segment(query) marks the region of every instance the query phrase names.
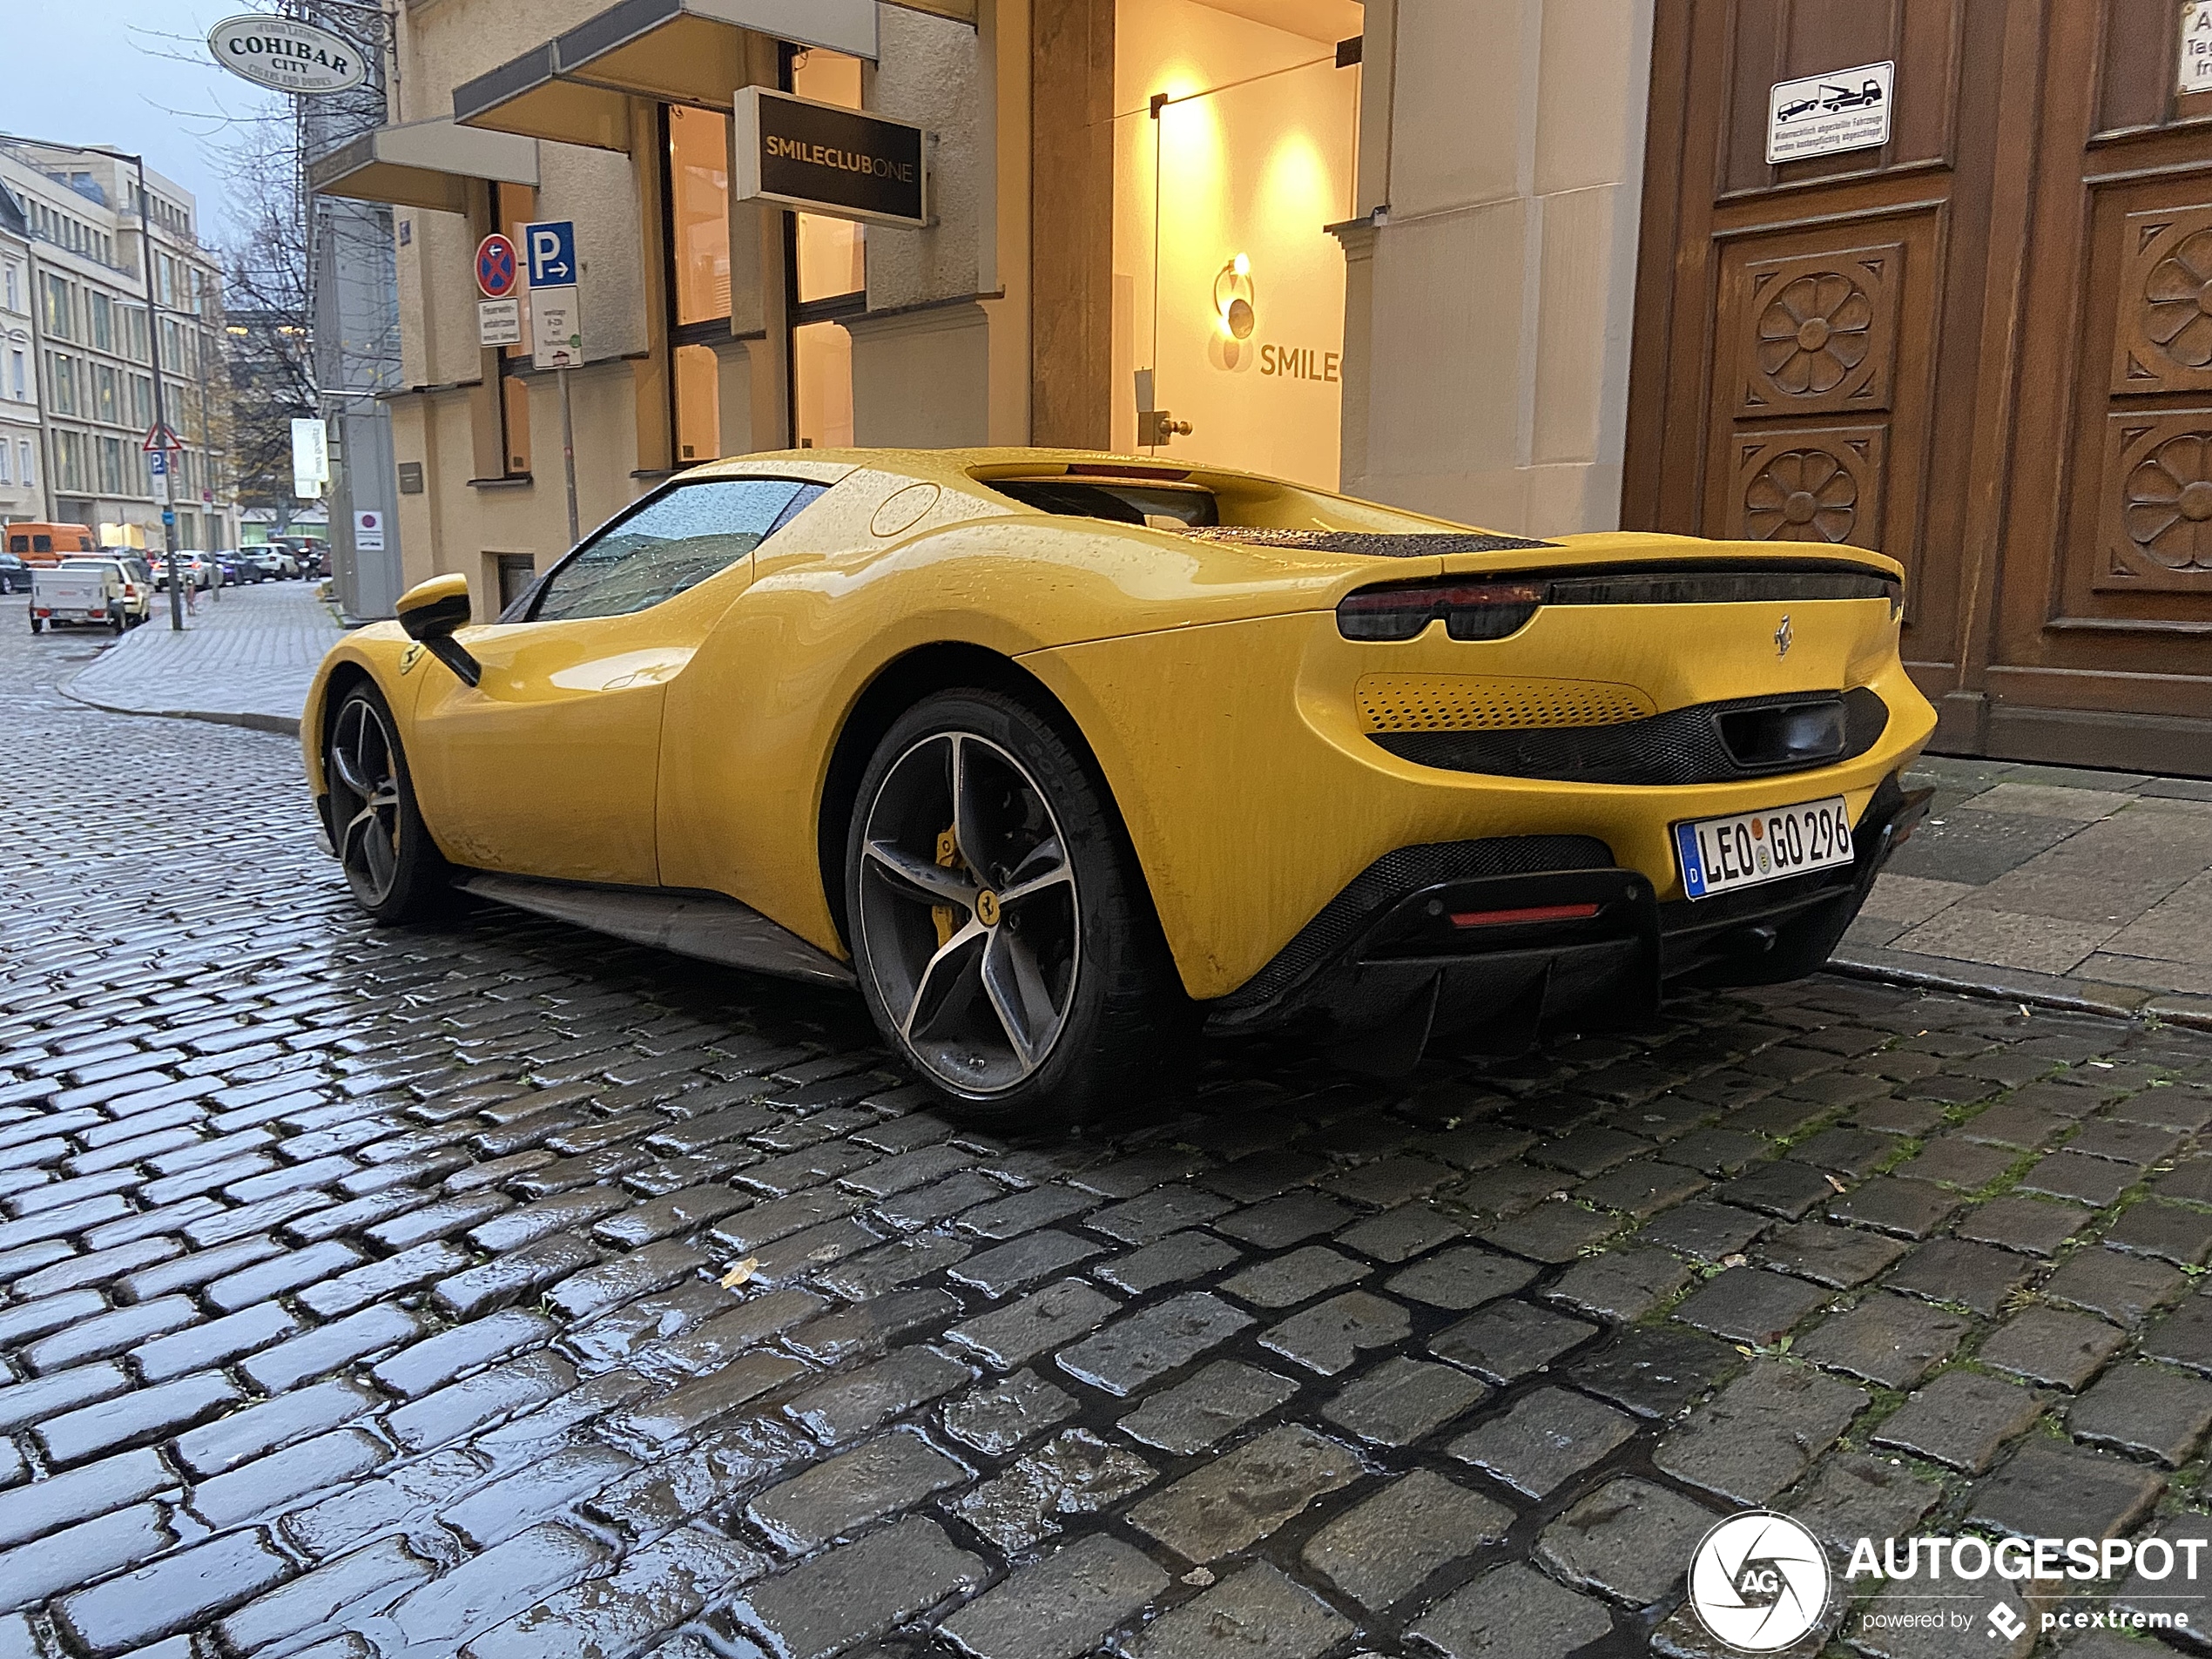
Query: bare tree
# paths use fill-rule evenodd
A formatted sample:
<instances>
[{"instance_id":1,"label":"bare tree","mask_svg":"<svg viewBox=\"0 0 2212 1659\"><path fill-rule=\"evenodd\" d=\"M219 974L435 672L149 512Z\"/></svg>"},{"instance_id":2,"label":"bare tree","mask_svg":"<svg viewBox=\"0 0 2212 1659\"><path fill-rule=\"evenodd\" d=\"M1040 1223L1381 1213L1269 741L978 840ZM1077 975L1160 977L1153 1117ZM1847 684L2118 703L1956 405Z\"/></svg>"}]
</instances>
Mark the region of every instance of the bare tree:
<instances>
[{"instance_id":1,"label":"bare tree","mask_svg":"<svg viewBox=\"0 0 2212 1659\"><path fill-rule=\"evenodd\" d=\"M299 144L289 111L233 125L219 158L232 200L231 224L225 242L226 334L237 499L240 506L273 509L280 533L295 509L291 459L291 421L320 414L313 345L307 219Z\"/></svg>"}]
</instances>

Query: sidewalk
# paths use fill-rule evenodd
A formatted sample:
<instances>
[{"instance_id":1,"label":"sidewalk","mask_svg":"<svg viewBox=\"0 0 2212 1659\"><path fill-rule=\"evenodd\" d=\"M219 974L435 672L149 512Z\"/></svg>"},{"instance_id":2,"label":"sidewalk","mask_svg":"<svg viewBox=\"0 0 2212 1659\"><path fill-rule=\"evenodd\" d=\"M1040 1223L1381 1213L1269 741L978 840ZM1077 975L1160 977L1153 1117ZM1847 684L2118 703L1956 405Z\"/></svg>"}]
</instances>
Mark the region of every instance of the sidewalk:
<instances>
[{"instance_id":1,"label":"sidewalk","mask_svg":"<svg viewBox=\"0 0 2212 1659\"><path fill-rule=\"evenodd\" d=\"M296 735L307 690L324 655L343 633L328 606L317 597L318 583L290 581L228 589L219 601L204 593L183 634L171 631L167 594L158 594L153 618L111 646L63 688L67 696L113 712L189 718Z\"/></svg>"},{"instance_id":2,"label":"sidewalk","mask_svg":"<svg viewBox=\"0 0 2212 1659\"><path fill-rule=\"evenodd\" d=\"M2019 1001L2212 1026L2212 783L2127 773L1928 758L1908 778L1939 789L1930 816L1886 869L1834 960L1840 970L1973 991Z\"/></svg>"}]
</instances>

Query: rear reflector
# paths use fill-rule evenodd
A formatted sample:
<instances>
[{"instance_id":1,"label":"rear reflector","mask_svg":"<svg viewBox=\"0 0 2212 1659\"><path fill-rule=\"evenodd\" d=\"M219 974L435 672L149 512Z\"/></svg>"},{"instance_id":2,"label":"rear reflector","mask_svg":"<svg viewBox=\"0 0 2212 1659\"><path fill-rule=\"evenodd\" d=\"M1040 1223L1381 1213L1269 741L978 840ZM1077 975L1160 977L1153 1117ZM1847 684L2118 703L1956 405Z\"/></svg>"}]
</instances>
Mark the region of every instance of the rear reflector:
<instances>
[{"instance_id":1,"label":"rear reflector","mask_svg":"<svg viewBox=\"0 0 2212 1659\"><path fill-rule=\"evenodd\" d=\"M1450 920L1454 927L1467 928L1492 926L1589 919L1596 915L1601 907L1597 902L1586 902L1451 914Z\"/></svg>"}]
</instances>

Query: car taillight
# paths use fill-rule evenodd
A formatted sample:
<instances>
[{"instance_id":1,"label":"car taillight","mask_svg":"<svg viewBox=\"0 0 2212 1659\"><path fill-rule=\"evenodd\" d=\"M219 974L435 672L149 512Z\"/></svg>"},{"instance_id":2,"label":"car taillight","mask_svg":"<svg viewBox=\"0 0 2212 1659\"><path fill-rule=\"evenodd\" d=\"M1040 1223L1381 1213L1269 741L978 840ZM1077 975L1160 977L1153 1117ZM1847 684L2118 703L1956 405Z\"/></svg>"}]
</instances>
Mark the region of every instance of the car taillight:
<instances>
[{"instance_id":1,"label":"car taillight","mask_svg":"<svg viewBox=\"0 0 2212 1659\"><path fill-rule=\"evenodd\" d=\"M1544 604L1547 583L1524 581L1476 583L1441 583L1360 590L1346 597L1336 607L1339 631L1346 639L1402 641L1414 638L1439 617L1445 620L1449 637L1462 640L1500 639L1521 629Z\"/></svg>"}]
</instances>

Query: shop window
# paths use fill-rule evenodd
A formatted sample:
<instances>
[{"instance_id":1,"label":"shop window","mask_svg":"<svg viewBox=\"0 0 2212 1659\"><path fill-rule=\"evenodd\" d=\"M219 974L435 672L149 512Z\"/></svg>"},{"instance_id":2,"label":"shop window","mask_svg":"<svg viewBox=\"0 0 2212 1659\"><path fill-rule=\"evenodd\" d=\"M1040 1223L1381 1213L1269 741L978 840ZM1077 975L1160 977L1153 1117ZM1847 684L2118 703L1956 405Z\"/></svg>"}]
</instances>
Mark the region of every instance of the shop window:
<instances>
[{"instance_id":1,"label":"shop window","mask_svg":"<svg viewBox=\"0 0 2212 1659\"><path fill-rule=\"evenodd\" d=\"M712 342L729 339L731 307L729 172L730 120L718 113L681 105L664 106L664 185L671 327L671 395L675 466L682 467L716 458L722 453L719 382L721 363Z\"/></svg>"},{"instance_id":2,"label":"shop window","mask_svg":"<svg viewBox=\"0 0 2212 1659\"><path fill-rule=\"evenodd\" d=\"M866 311L866 238L860 224L810 213L786 213L792 434L798 447L848 447L854 443L851 339L841 320ZM784 85L798 96L854 110L862 107L862 65L858 58L822 49L786 49Z\"/></svg>"},{"instance_id":3,"label":"shop window","mask_svg":"<svg viewBox=\"0 0 2212 1659\"><path fill-rule=\"evenodd\" d=\"M850 334L839 322L825 320L799 325L792 331L795 439L799 448L847 448L854 445Z\"/></svg>"},{"instance_id":4,"label":"shop window","mask_svg":"<svg viewBox=\"0 0 2212 1659\"><path fill-rule=\"evenodd\" d=\"M702 343L676 346L672 353L678 455L678 465L688 465L716 458L721 454L719 415L719 360L713 348Z\"/></svg>"},{"instance_id":5,"label":"shop window","mask_svg":"<svg viewBox=\"0 0 2212 1659\"><path fill-rule=\"evenodd\" d=\"M498 554L496 565L500 611L502 616L523 597L535 579L535 563L533 556L527 554Z\"/></svg>"},{"instance_id":6,"label":"shop window","mask_svg":"<svg viewBox=\"0 0 2212 1659\"><path fill-rule=\"evenodd\" d=\"M667 109L669 195L671 230L670 241L677 327L727 319L732 312L728 190L729 118L717 112L673 105Z\"/></svg>"},{"instance_id":7,"label":"shop window","mask_svg":"<svg viewBox=\"0 0 2212 1659\"><path fill-rule=\"evenodd\" d=\"M1339 483L1345 274L1343 253L1325 226L1352 213L1360 71L1339 64L1332 32L1357 32L1356 4L1280 9L1281 27L1192 0L1119 0L1115 109L1112 444L1273 474L1329 489Z\"/></svg>"}]
</instances>

